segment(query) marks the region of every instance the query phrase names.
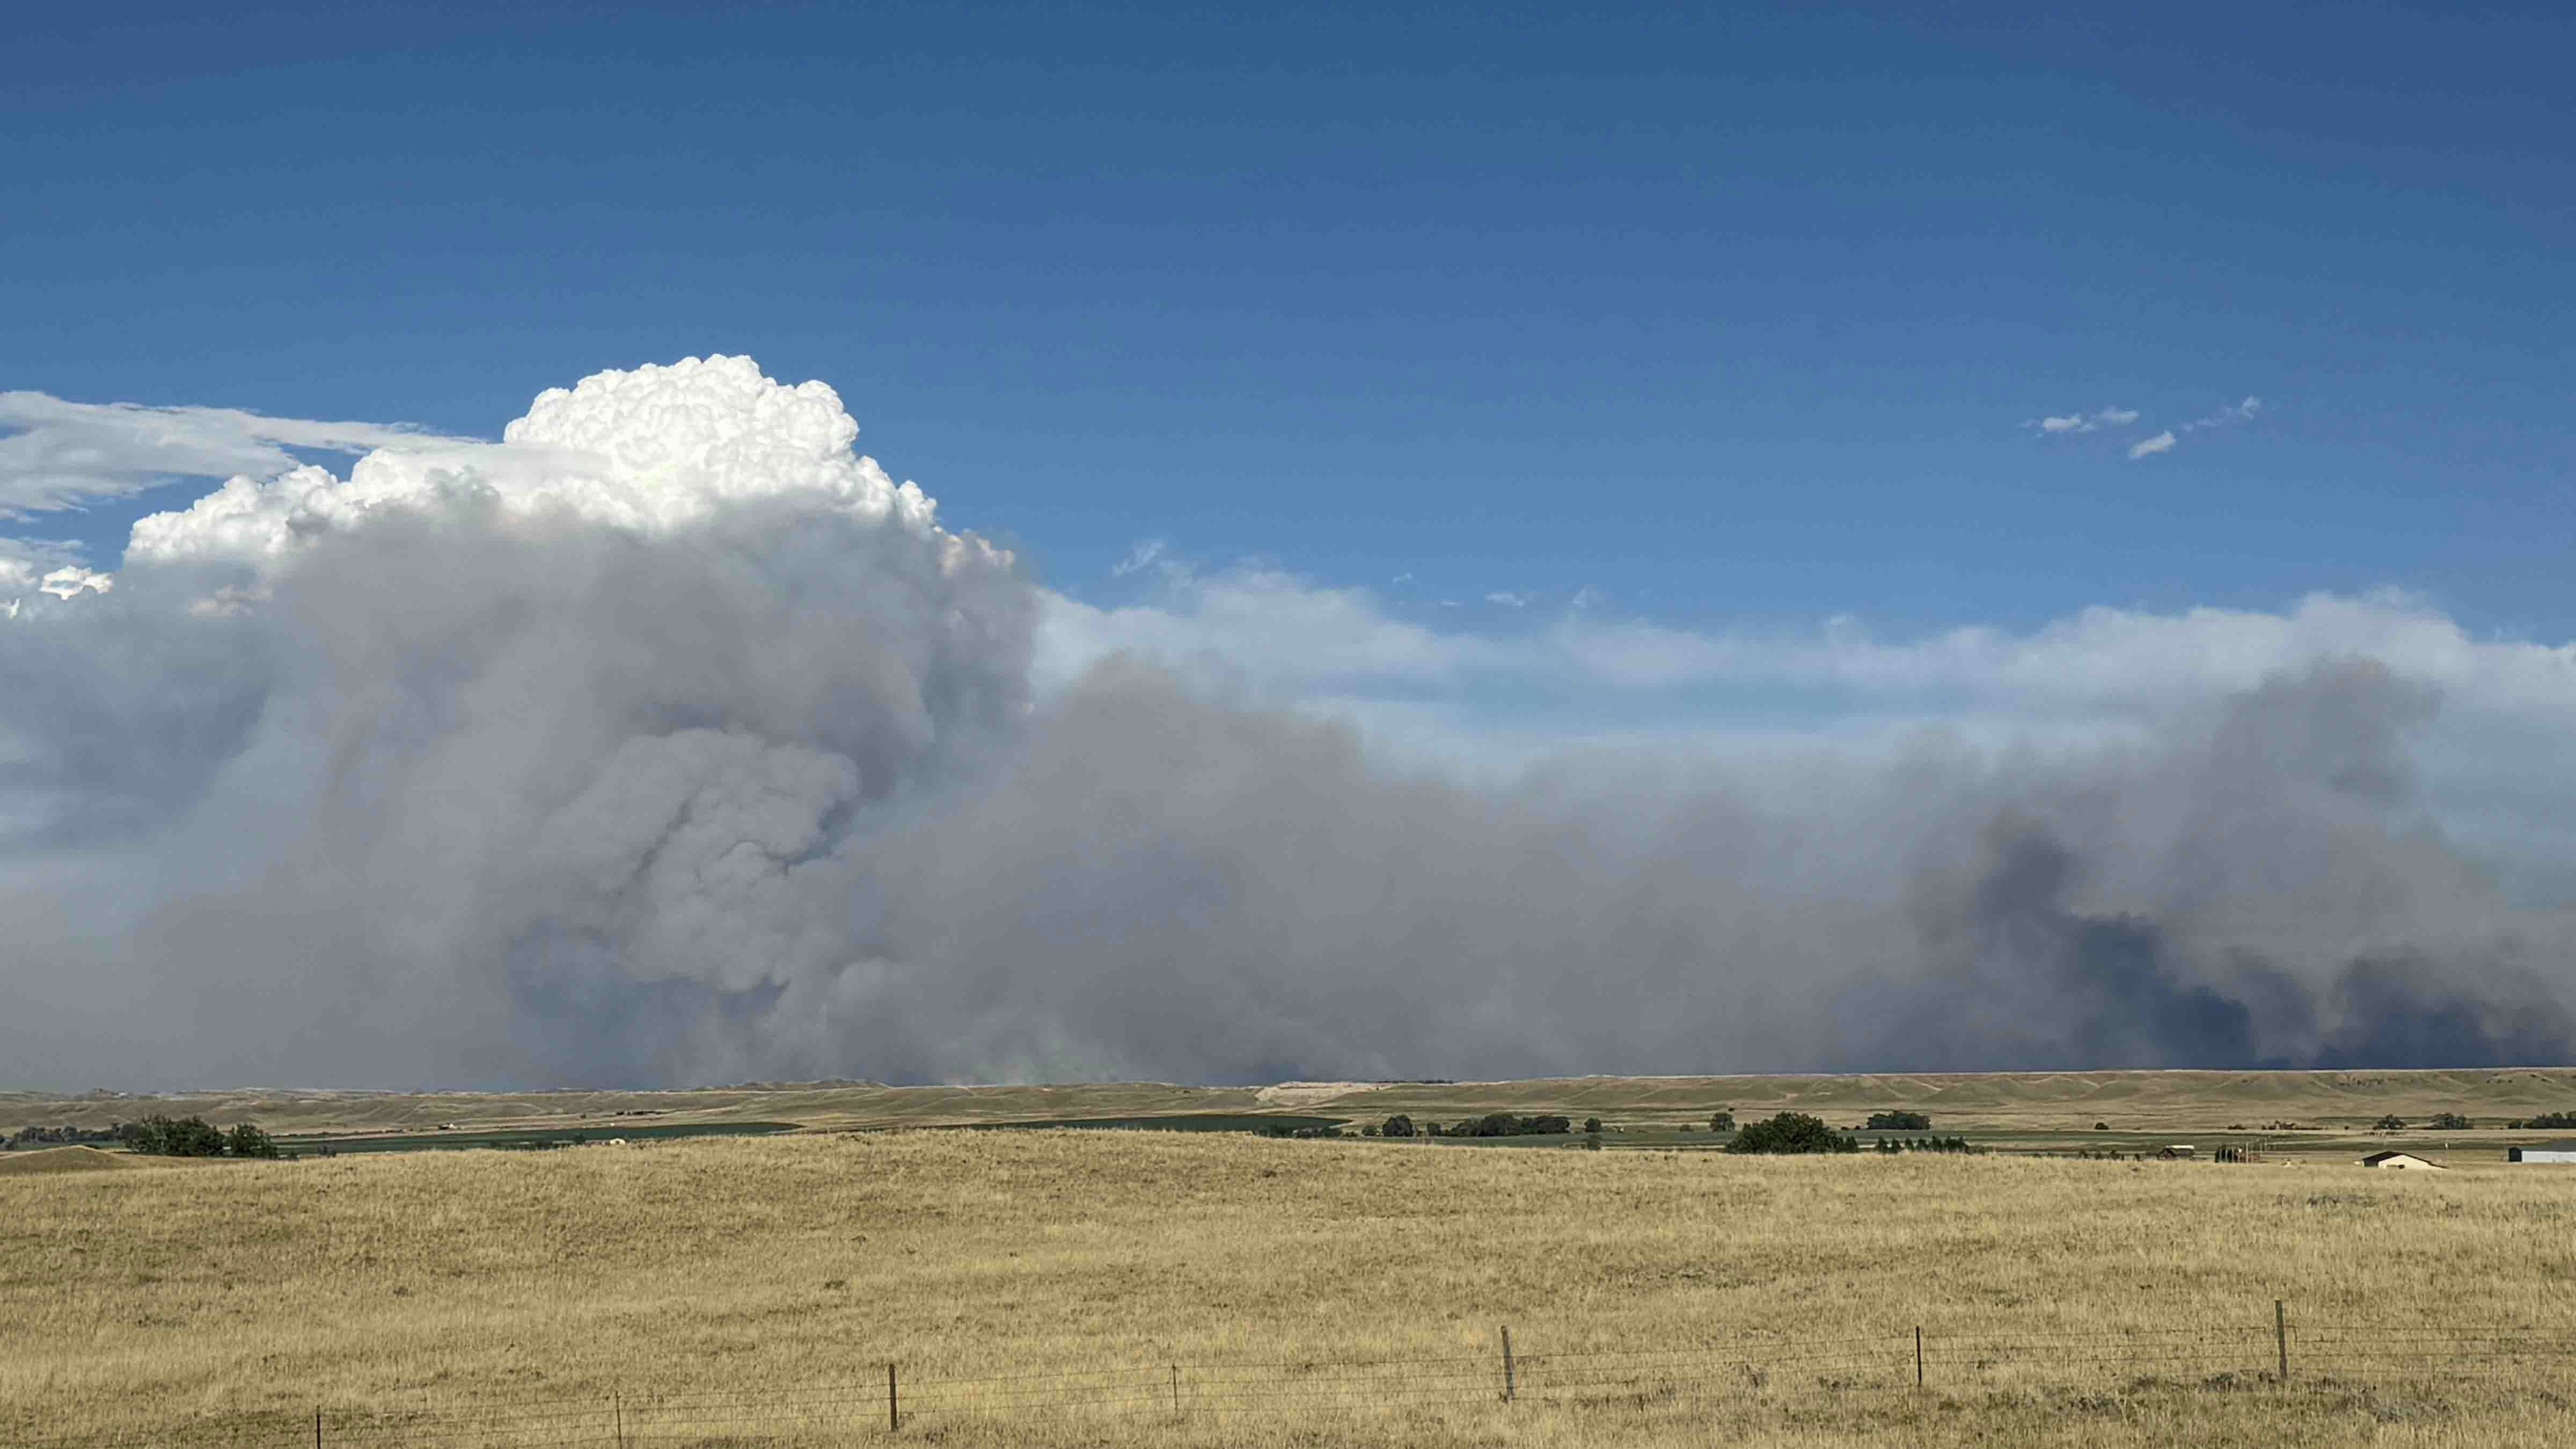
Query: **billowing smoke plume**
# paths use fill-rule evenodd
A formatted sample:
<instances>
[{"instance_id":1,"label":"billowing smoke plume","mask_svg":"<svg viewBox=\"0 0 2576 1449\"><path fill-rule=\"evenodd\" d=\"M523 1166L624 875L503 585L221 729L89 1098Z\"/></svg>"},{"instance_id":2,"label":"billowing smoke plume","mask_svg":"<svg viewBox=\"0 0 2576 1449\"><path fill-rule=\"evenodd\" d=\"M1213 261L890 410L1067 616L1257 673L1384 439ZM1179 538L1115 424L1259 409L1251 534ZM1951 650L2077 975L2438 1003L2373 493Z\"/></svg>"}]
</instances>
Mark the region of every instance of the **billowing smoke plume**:
<instances>
[{"instance_id":1,"label":"billowing smoke plume","mask_svg":"<svg viewBox=\"0 0 2576 1449\"><path fill-rule=\"evenodd\" d=\"M1348 724L1248 701L1203 678L1116 657L1041 695L1030 682L1043 594L1009 557L940 524L929 500L851 452L856 429L826 387L781 388L739 358L601 375L541 398L498 447L435 442L369 454L344 482L314 467L232 482L187 510L143 521L114 581L31 592L0 626L0 1062L24 1085L669 1083L754 1077L1274 1079L1300 1075L1494 1076L1553 1072L2324 1064L2397 1066L2567 1059L2570 935L2558 918L2514 907L2418 806L2409 748L2440 701L2370 661L2327 662L2169 716L2143 741L1992 753L1932 735L1899 749L1556 754L1501 787L1388 764Z\"/></svg>"}]
</instances>

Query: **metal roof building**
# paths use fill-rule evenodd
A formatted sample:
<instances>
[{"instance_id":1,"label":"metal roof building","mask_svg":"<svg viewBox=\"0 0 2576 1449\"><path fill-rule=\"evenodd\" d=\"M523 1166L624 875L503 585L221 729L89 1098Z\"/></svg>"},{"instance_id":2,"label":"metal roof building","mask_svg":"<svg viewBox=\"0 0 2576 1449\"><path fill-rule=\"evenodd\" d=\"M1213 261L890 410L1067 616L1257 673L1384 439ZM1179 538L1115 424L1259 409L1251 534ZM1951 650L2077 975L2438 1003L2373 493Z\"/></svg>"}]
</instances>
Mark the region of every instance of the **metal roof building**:
<instances>
[{"instance_id":1,"label":"metal roof building","mask_svg":"<svg viewBox=\"0 0 2576 1449\"><path fill-rule=\"evenodd\" d=\"M2576 1140L2563 1140L2542 1144L2513 1147L2508 1150L2508 1161L2522 1163L2561 1163L2576 1164Z\"/></svg>"}]
</instances>

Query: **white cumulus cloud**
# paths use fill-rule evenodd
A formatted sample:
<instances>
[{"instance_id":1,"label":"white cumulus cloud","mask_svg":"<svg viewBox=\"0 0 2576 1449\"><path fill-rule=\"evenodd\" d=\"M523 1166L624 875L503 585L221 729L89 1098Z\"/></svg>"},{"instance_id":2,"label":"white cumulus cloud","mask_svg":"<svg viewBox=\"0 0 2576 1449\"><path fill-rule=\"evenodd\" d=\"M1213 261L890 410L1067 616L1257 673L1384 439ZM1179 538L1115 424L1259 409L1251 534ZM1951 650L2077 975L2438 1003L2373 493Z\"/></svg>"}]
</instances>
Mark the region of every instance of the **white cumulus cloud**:
<instances>
[{"instance_id":1,"label":"white cumulus cloud","mask_svg":"<svg viewBox=\"0 0 2576 1449\"><path fill-rule=\"evenodd\" d=\"M796 497L869 520L888 519L924 537L934 533L935 506L914 483L896 483L871 459L851 452L858 429L831 388L817 381L788 388L764 378L749 358L715 356L594 375L571 389L550 389L505 430L501 445L385 447L361 457L344 481L319 467L297 466L264 480L240 474L183 510L151 515L135 523L128 560L277 560L305 542L383 511L413 510L447 501L481 499L517 517L557 514L639 531L665 531L704 519L724 506Z\"/></svg>"},{"instance_id":2,"label":"white cumulus cloud","mask_svg":"<svg viewBox=\"0 0 2576 1449\"><path fill-rule=\"evenodd\" d=\"M2169 451L2175 447L2177 442L2175 433L2171 430L2165 430L2130 446L2127 452L2128 459L2135 460Z\"/></svg>"}]
</instances>

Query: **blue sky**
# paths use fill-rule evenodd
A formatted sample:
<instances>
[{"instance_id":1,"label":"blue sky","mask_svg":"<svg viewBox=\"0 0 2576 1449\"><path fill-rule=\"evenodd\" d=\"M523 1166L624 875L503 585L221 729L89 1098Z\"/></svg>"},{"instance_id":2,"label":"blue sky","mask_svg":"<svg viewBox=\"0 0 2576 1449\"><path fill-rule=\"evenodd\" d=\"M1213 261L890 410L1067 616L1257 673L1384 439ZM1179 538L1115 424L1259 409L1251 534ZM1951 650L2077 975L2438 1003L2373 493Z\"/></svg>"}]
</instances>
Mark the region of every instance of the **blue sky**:
<instances>
[{"instance_id":1,"label":"blue sky","mask_svg":"<svg viewBox=\"0 0 2576 1449\"><path fill-rule=\"evenodd\" d=\"M2415 590L2478 635L2568 639L2564 492L2576 436L2567 337L2576 224L2575 22L2564 7L2163 7L2123 14L1926 6L1768 18L1565 10L845 7L242 7L237 13L134 5L104 20L17 20L0 109L12 156L0 257L0 384L87 402L200 404L492 435L537 392L600 369L725 350L840 389L872 454L941 499L947 519L1019 545L1058 588L1108 603L1144 583L1110 573L1141 539L1210 565L1256 556L1315 580L1378 589L1395 610L1508 594L1559 606L1585 586L1629 613L1691 625L1857 617L1897 634L1974 623L2024 629L2088 606L2284 608L2309 591ZM196 483L9 525L113 560L131 518L203 491ZM2048 437L2030 422L2130 409L2135 423ZM2134 443L2212 417L2166 451L2131 460Z\"/></svg>"}]
</instances>

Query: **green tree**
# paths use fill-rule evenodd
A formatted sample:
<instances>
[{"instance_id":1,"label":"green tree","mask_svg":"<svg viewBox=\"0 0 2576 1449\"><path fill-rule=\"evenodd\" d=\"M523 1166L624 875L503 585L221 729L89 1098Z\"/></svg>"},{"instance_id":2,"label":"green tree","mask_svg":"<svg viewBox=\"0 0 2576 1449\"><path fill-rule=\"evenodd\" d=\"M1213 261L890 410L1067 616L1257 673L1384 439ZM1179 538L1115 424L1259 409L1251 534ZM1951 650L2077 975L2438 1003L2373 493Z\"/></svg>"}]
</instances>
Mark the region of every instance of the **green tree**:
<instances>
[{"instance_id":1,"label":"green tree","mask_svg":"<svg viewBox=\"0 0 2576 1449\"><path fill-rule=\"evenodd\" d=\"M1416 1135L1415 1125L1409 1115L1397 1114L1386 1118L1379 1130L1381 1136L1391 1138L1410 1138Z\"/></svg>"},{"instance_id":2,"label":"green tree","mask_svg":"<svg viewBox=\"0 0 2576 1449\"><path fill-rule=\"evenodd\" d=\"M1588 1134L1597 1135L1603 1131L1603 1125L1600 1118L1595 1117L1588 1117L1585 1121L1583 1130Z\"/></svg>"},{"instance_id":3,"label":"green tree","mask_svg":"<svg viewBox=\"0 0 2576 1449\"><path fill-rule=\"evenodd\" d=\"M1721 1108L1714 1112L1709 1119L1709 1129L1717 1134L1736 1131L1736 1119L1731 1109Z\"/></svg>"},{"instance_id":4,"label":"green tree","mask_svg":"<svg viewBox=\"0 0 2576 1449\"><path fill-rule=\"evenodd\" d=\"M142 1154L190 1157L215 1157L223 1154L225 1143L223 1132L196 1116L177 1120L156 1114L126 1127L122 1138L132 1150Z\"/></svg>"},{"instance_id":5,"label":"green tree","mask_svg":"<svg viewBox=\"0 0 2576 1449\"><path fill-rule=\"evenodd\" d=\"M2406 1124L2401 1118L2393 1114L2382 1116L2374 1126L2374 1130L2389 1132L2405 1130Z\"/></svg>"},{"instance_id":6,"label":"green tree","mask_svg":"<svg viewBox=\"0 0 2576 1449\"><path fill-rule=\"evenodd\" d=\"M1726 1149L1730 1153L1794 1154L1815 1153L1854 1153L1860 1150L1856 1141L1835 1131L1818 1117L1794 1112L1783 1112L1765 1121L1750 1124L1739 1130Z\"/></svg>"},{"instance_id":7,"label":"green tree","mask_svg":"<svg viewBox=\"0 0 2576 1449\"><path fill-rule=\"evenodd\" d=\"M1903 1110L1894 1110L1870 1114L1867 1124L1868 1130L1887 1131L1929 1131L1933 1121L1927 1114Z\"/></svg>"},{"instance_id":8,"label":"green tree","mask_svg":"<svg viewBox=\"0 0 2576 1449\"><path fill-rule=\"evenodd\" d=\"M2433 1115L2428 1124L2433 1130L2458 1131L2470 1130L2473 1126L2471 1119L2463 1115L2446 1111Z\"/></svg>"},{"instance_id":9,"label":"green tree","mask_svg":"<svg viewBox=\"0 0 2576 1449\"><path fill-rule=\"evenodd\" d=\"M225 1146L230 1155L237 1158L277 1159L280 1155L279 1149L270 1135L251 1123L245 1122L236 1125L225 1137Z\"/></svg>"}]
</instances>

